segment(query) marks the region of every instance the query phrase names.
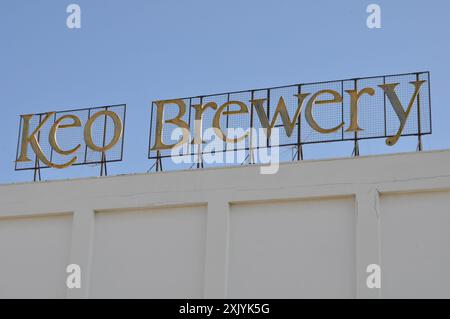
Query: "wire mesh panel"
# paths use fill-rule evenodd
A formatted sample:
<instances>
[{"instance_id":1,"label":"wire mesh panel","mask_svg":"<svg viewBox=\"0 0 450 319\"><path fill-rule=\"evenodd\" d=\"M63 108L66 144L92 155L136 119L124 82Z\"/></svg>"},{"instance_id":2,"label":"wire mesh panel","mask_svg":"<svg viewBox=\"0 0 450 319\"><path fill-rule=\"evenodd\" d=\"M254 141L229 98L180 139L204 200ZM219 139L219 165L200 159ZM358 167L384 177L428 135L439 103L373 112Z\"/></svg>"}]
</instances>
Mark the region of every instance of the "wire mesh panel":
<instances>
[{"instance_id":1,"label":"wire mesh panel","mask_svg":"<svg viewBox=\"0 0 450 319\"><path fill-rule=\"evenodd\" d=\"M301 144L329 141L335 141L342 140L343 124L343 108L344 104L341 102L332 102L334 103L318 104L312 107L312 117L319 127L325 130L329 130L336 128L333 132L327 133L323 133L314 128L307 120L306 115L302 119L302 123L301 127L302 133ZM342 81L333 81L335 82L315 83L301 85L301 93L309 93L307 100L312 99L315 94L325 90L332 90L344 97L342 90ZM316 101L330 101L334 100L334 96L329 93L324 93L316 97Z\"/></svg>"},{"instance_id":2,"label":"wire mesh panel","mask_svg":"<svg viewBox=\"0 0 450 319\"><path fill-rule=\"evenodd\" d=\"M20 170L27 170L50 167L47 163L43 162L42 158L56 166L60 166L72 161L71 165L98 164L108 162L121 161L123 156L124 135L126 111L126 104L115 105L56 112L52 112L21 116L20 120L15 169ZM85 138L86 126L91 118L88 135L92 144L100 149L105 147L109 148L103 152L93 149L89 146ZM37 155L31 141L34 137L37 142L37 149L42 152L41 157ZM119 128L112 117L107 115L104 111L111 111L119 121ZM24 125L28 125L28 132L24 132ZM22 158L26 154L27 162ZM52 132L52 127L57 129ZM54 141L52 145L51 141L52 137ZM55 150L55 144L58 149Z\"/></svg>"},{"instance_id":3,"label":"wire mesh panel","mask_svg":"<svg viewBox=\"0 0 450 319\"><path fill-rule=\"evenodd\" d=\"M396 135L405 136L431 134L430 76L428 71L404 74L379 76L312 83L303 83L286 86L207 95L180 99L186 103L187 111L180 119L188 123L191 135L195 132L196 125L201 127L202 134L213 126L214 118L219 119L217 122L223 132L231 128L238 128L251 133L245 135L244 144L236 145L224 142L221 150L238 150L242 148L250 153L252 149L277 147L292 148L307 144L358 140L377 138L388 138ZM165 144L169 145L177 142L169 137L177 126L166 122L176 117L180 111L178 106L168 103L163 108L163 113L159 124L162 129L161 137ZM149 158L162 158L171 156L170 148L160 150L155 146L157 119L157 102L153 102L151 112ZM264 144L252 145L251 138L255 129L268 128L279 131L279 140L267 139ZM193 145L191 139L187 148L189 155L201 156L209 152L203 145ZM194 104L202 104L202 113L198 115L198 110L193 107ZM420 86L416 85L418 81L424 81ZM233 114L228 111L240 111ZM193 122L197 118L197 125Z\"/></svg>"}]
</instances>

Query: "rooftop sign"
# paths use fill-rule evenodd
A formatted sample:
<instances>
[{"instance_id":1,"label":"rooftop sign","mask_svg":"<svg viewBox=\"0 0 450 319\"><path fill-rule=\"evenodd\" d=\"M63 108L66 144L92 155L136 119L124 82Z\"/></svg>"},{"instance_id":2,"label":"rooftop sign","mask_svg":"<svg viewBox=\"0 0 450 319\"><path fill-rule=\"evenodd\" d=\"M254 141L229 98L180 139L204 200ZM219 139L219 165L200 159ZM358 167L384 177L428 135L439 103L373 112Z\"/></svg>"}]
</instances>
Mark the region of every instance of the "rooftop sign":
<instances>
[{"instance_id":1,"label":"rooftop sign","mask_svg":"<svg viewBox=\"0 0 450 319\"><path fill-rule=\"evenodd\" d=\"M114 105L109 106L45 113L21 115L16 158L15 170L28 170L40 168L54 168L61 169L74 165L97 164L122 160L123 150L124 128L126 109L126 105Z\"/></svg>"},{"instance_id":2,"label":"rooftop sign","mask_svg":"<svg viewBox=\"0 0 450 319\"><path fill-rule=\"evenodd\" d=\"M296 150L296 159L303 159L303 145L318 143L350 141L354 143L354 155L359 155L359 140L383 138L387 146L394 146L402 136L418 136L418 150L422 149L421 136L431 133L430 72L413 73L379 76L310 83L302 83L285 86L154 101L151 110L148 158L155 159L156 170L162 169L162 160L170 157L175 164L190 158L201 168L212 157L222 153L244 154L244 163L248 158L248 163L264 162L256 160L260 151L289 147ZM123 152L126 105L107 106L66 111L24 115L20 116L20 123L16 159L16 170L35 169L46 168L62 169L73 165L102 164L101 175L106 174L106 162L122 161Z\"/></svg>"},{"instance_id":3,"label":"rooftop sign","mask_svg":"<svg viewBox=\"0 0 450 319\"><path fill-rule=\"evenodd\" d=\"M388 146L394 146L401 136L418 136L421 148L420 136L431 133L430 72L419 72L407 74L390 75L312 83L307 83L278 87L242 91L175 99L154 101L152 105L150 125L149 158L159 160L166 157L196 155L200 160L205 154L232 150L236 151L241 149L248 152L250 158L256 148L252 136L252 131L262 128L267 138L264 144L259 143L257 148L286 147L295 145L298 149L298 159L301 159L301 147L306 144L345 141L355 141L355 154L358 154L357 141L365 139L384 138ZM204 148L205 141L203 137L208 129L212 129L218 139L223 142L223 148ZM269 138L275 128L279 129L279 141L273 141ZM242 129L240 135L227 136L227 132L232 128L234 133L238 128ZM183 133L174 141L174 129ZM183 148L183 152L174 153L173 148Z\"/></svg>"}]
</instances>

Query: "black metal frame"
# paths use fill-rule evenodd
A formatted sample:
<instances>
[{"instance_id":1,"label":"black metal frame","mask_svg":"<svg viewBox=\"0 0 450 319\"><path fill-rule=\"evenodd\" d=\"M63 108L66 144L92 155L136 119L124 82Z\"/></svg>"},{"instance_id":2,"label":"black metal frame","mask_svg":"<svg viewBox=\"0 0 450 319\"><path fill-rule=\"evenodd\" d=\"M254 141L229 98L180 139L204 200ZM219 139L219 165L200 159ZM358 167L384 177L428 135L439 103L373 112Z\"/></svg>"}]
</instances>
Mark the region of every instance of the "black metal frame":
<instances>
[{"instance_id":1,"label":"black metal frame","mask_svg":"<svg viewBox=\"0 0 450 319\"><path fill-rule=\"evenodd\" d=\"M431 97L430 74L429 70L428 71L416 72L373 76L324 81L319 82L301 83L291 85L287 85L258 89L244 90L180 98L182 100L202 99L206 97L221 96L227 95L228 97L233 94L248 93L253 97L254 92L267 90L267 115L270 121L270 91L276 89L288 88L293 87L298 87L298 93L300 93L303 86L341 82L341 94L344 88L344 82L353 81L356 89L358 80L365 80L369 79L382 78L385 84L386 78L412 75L416 75L416 80L421 75L426 75L428 84L428 100L430 130L426 132L422 132L420 106L420 100L418 104L418 133L408 134L402 134L401 136L418 136L418 150L422 151L422 142L421 137L432 133L431 108ZM297 143L291 143L281 144L277 146L282 147L297 146L297 160L303 160L303 152L302 145L337 142L353 141L354 145L353 156L359 156L359 146L358 141L363 140L387 138L392 136L387 133L387 121L386 94L384 94L383 102L384 112L384 135L364 137L360 137L356 132L353 137L345 137L343 128L340 139L327 140L323 141L301 141L301 121L299 116L297 127ZM157 170L162 169L162 158L168 158L173 155L163 155L157 150L156 155L152 155L151 147L153 123L153 115L156 101L152 101L151 112L148 153L148 159L156 159ZM243 148L236 148L232 151L252 151L259 148L259 146L256 148L247 147ZM253 104L250 109L250 120L249 127L253 127ZM201 156L208 153L202 153L191 152L183 155L197 155ZM189 108L189 128L191 125L191 102ZM225 149L223 150L217 150L214 152L223 153L231 150ZM342 101L342 121L344 116L344 101ZM268 140L267 148L271 147ZM275 125L275 127L280 127L283 125ZM227 116L227 125L228 123L228 114ZM417 98L419 101L419 94Z\"/></svg>"},{"instance_id":2,"label":"black metal frame","mask_svg":"<svg viewBox=\"0 0 450 319\"><path fill-rule=\"evenodd\" d=\"M83 108L64 110L55 112L55 115L53 121L58 117L58 114L65 113L88 111L88 120L91 116L91 114L98 110L102 109L107 110L114 107L123 107L123 116L122 131L120 155L120 159L108 160L105 153L103 151L100 161L87 161L87 145L85 145L84 160L85 161L72 164L72 166L89 165L101 164L100 176L107 175L107 163L118 162L123 161L123 154L125 139L126 111L128 105L125 104L116 104L112 105L108 105L88 108ZM48 165L41 166L41 164L35 153L34 155L35 167L17 168L17 159L19 155L20 140L23 122L21 115L20 120L17 145L15 167L15 171L19 171L34 170L34 181L41 180L41 174L40 170L50 168ZM105 115L103 131L103 146L105 146L106 140L106 132L107 124ZM41 123L43 116L48 114L50 112L39 113L33 114L35 116L39 116L39 123ZM53 156L53 149L51 149L50 156L51 160ZM40 131L37 136L39 143L40 141Z\"/></svg>"}]
</instances>

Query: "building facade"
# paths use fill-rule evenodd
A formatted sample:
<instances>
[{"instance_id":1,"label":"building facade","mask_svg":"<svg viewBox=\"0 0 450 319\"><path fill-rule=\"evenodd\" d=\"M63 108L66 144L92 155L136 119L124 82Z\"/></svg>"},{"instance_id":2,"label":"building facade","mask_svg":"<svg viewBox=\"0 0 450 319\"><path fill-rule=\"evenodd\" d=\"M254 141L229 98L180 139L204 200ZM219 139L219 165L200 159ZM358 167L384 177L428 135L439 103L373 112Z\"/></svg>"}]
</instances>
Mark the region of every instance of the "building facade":
<instances>
[{"instance_id":1,"label":"building facade","mask_svg":"<svg viewBox=\"0 0 450 319\"><path fill-rule=\"evenodd\" d=\"M257 165L228 168L193 170L44 182L0 185L0 298L7 298L244 298L450 298L450 151L440 151L313 161L303 161L281 164L279 172L273 175L262 175ZM81 267L81 288L68 288L66 268L71 263ZM369 288L367 267L373 264L381 266L381 288Z\"/></svg>"}]
</instances>

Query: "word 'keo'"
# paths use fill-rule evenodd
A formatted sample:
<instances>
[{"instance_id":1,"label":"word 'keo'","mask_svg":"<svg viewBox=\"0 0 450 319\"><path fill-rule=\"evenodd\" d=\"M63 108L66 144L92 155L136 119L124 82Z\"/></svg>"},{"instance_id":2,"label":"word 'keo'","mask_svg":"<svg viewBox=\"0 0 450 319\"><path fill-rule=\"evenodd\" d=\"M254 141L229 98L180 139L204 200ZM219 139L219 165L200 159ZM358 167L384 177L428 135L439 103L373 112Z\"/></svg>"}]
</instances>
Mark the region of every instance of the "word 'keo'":
<instances>
[{"instance_id":1,"label":"word 'keo'","mask_svg":"<svg viewBox=\"0 0 450 319\"><path fill-rule=\"evenodd\" d=\"M115 112L108 110L102 110L92 115L85 123L83 131L84 142L88 148L95 152L105 153L116 145L122 136L123 126L121 119ZM16 162L30 162L31 160L28 155L28 146L30 146L40 161L50 167L61 169L73 165L77 160L77 156L75 155L65 163L61 164L56 164L46 157L40 145L39 136L43 127L50 119L55 117L56 112L43 113L43 118L35 129L30 134L30 122L35 115L30 114L21 116L23 122L20 145L20 153ZM48 137L48 141L53 151L61 155L66 156L72 155L80 149L81 144L77 144L73 148L63 150L58 143L58 131L63 129L76 128L82 127L82 123L79 117L72 114L68 114L55 119L50 129ZM114 127L113 135L110 141L100 146L95 144L92 137L92 128L97 119L102 116L112 119Z\"/></svg>"}]
</instances>

